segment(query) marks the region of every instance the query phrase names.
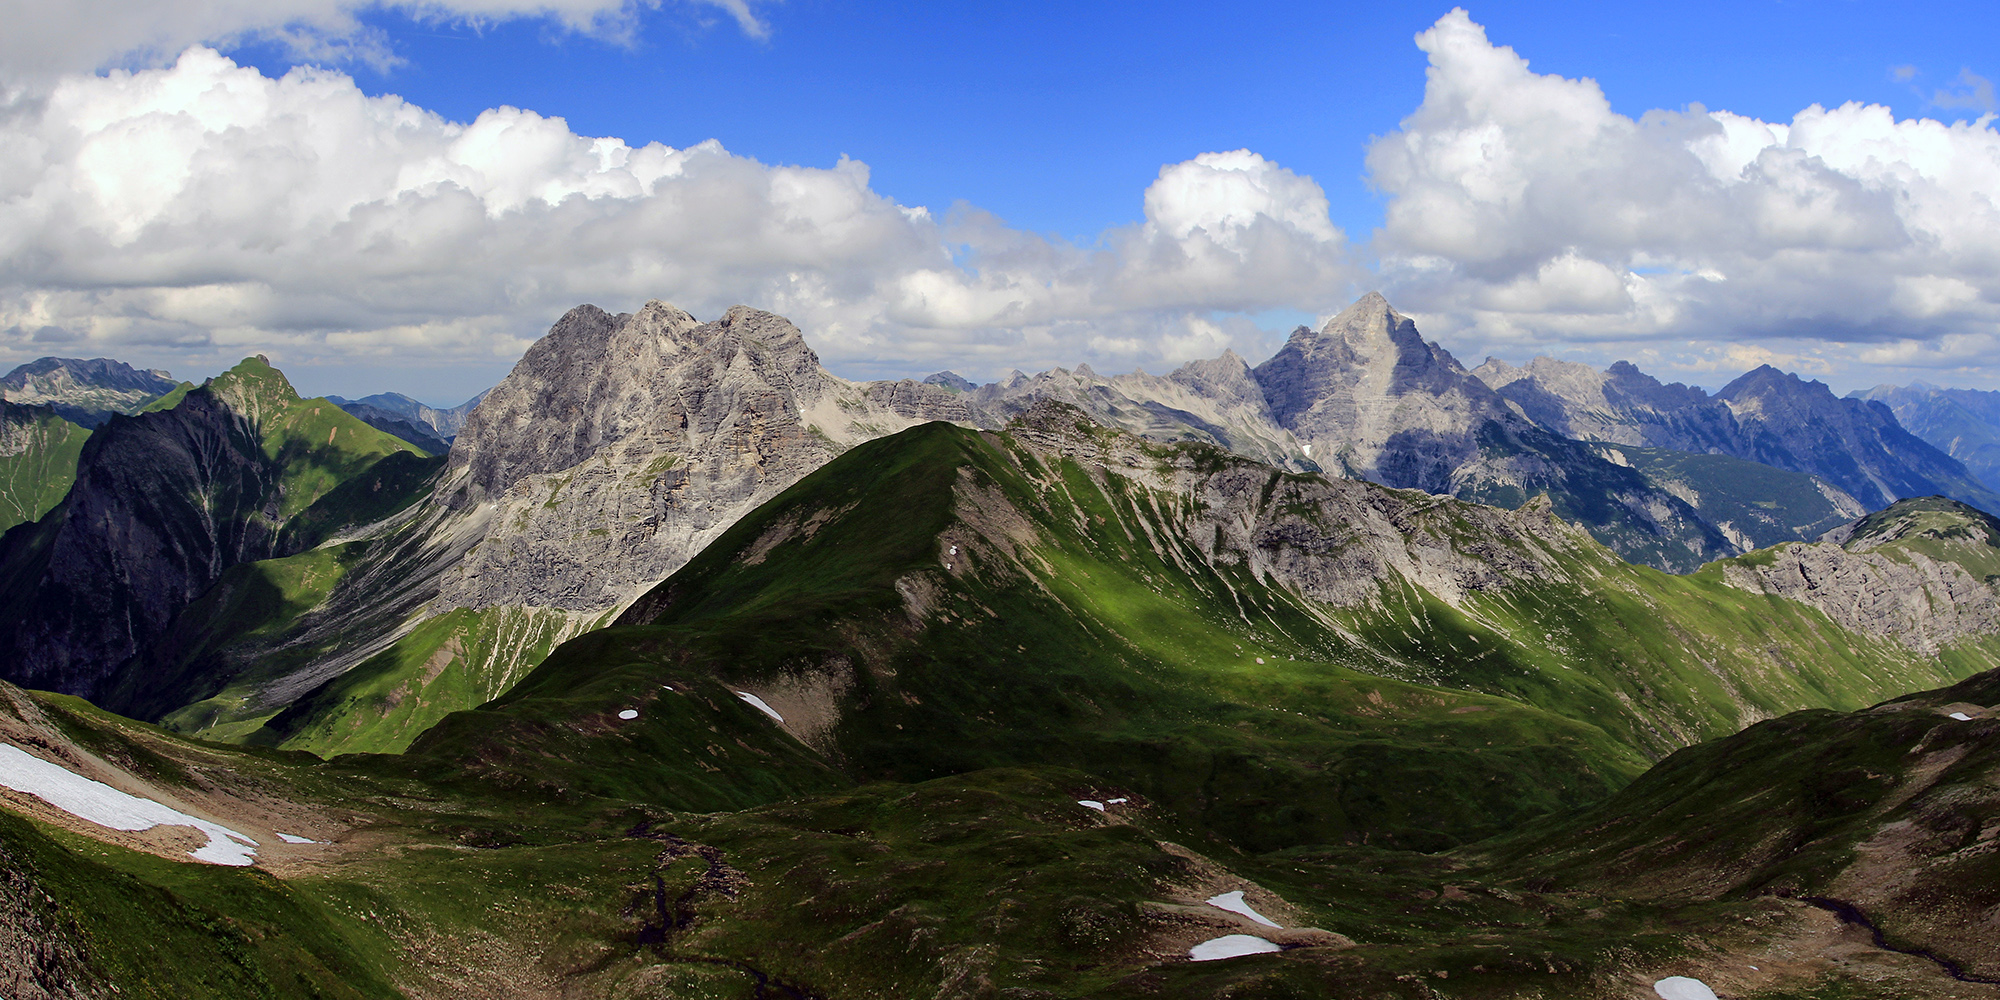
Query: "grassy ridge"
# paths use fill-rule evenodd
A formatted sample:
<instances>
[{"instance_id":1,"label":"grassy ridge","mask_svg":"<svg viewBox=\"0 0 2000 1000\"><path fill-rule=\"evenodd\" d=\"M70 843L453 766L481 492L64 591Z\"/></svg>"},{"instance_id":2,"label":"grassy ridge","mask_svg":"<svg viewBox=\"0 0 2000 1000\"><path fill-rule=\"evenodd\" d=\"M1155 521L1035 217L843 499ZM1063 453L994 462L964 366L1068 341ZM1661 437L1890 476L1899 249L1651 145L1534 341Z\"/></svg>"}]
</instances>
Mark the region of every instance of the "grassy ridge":
<instances>
[{"instance_id":1,"label":"grassy ridge","mask_svg":"<svg viewBox=\"0 0 2000 1000\"><path fill-rule=\"evenodd\" d=\"M20 406L0 399L0 474L0 533L20 523L37 521L60 503L75 479L78 458L90 431L58 416L49 408Z\"/></svg>"},{"instance_id":2,"label":"grassy ridge","mask_svg":"<svg viewBox=\"0 0 2000 1000\"><path fill-rule=\"evenodd\" d=\"M523 608L459 609L428 619L377 654L297 700L263 724L254 740L331 757L341 753L398 753L450 712L498 698L565 638L590 626L559 610Z\"/></svg>"},{"instance_id":3,"label":"grassy ridge","mask_svg":"<svg viewBox=\"0 0 2000 1000\"><path fill-rule=\"evenodd\" d=\"M280 469L280 516L287 519L303 511L340 484L358 476L378 460L399 451L421 458L430 457L416 446L371 427L325 399L302 399L280 372L261 356L246 359L207 383L203 389L226 401L231 408L255 424L265 459Z\"/></svg>"},{"instance_id":4,"label":"grassy ridge","mask_svg":"<svg viewBox=\"0 0 2000 1000\"><path fill-rule=\"evenodd\" d=\"M1200 828L1222 832L1253 849L1366 840L1434 849L1502 830L1526 816L1593 800L1626 783L1653 757L1774 713L1811 705L1855 706L1962 674L1840 630L1809 608L1727 589L1715 575L1680 579L1597 556L1546 582L1475 594L1456 608L1402 579L1384 579L1379 600L1364 608L1331 610L1192 544L1200 502L995 437L938 424L861 446L746 518L621 619L622 625L566 644L504 697L417 743L419 756L479 760L511 781L642 797L667 790L603 782L630 750L623 737L597 742L557 720L604 712L659 685L708 683L786 696L824 728L791 727L851 778L914 781L1025 763L1068 767L1125 784ZM1249 465L1219 453L1161 452L1158 459L1210 462L1218 475ZM1440 524L1459 516L1448 502L1426 508Z\"/></svg>"},{"instance_id":5,"label":"grassy ridge","mask_svg":"<svg viewBox=\"0 0 2000 1000\"><path fill-rule=\"evenodd\" d=\"M291 909L253 898L234 922L175 925L187 954L245 955L280 995L310 995L317 976L377 975L414 993L747 997L1629 997L1660 975L1772 964L1818 911L1759 892L1834 889L1859 840L1906 818L1938 846L1912 892L1879 900L1916 916L1884 924L1904 942L1927 943L1991 907L1990 724L1944 721L1946 704L2000 702L1990 674L1893 711L1795 714L1672 756L1635 781L1650 757L1801 704L1852 706L1992 662L1991 643L1965 643L1934 662L1839 629L1811 608L1725 586L1720 566L1682 579L1626 565L1556 529L1541 535L1452 501L1279 474L1206 448L1147 449L1085 427L1055 442L930 425L858 447L747 517L613 626L574 637L489 705L444 716L403 755L352 754L332 760L187 742L62 699L43 699L75 744L176 788L237 781L343 819L340 852L275 882ZM1411 540L1502 563L1539 553L1539 571L1469 587L1455 600L1393 570L1357 603L1323 604L1222 541L1221 521L1320 529L1297 545L1368 546L1366 518L1325 498L1361 496ZM476 697L497 678L463 671L481 643L531 642L537 624L467 615L425 631L318 693L361 722L325 738L392 745L425 722L415 704ZM1260 886L1282 897L1288 927L1318 926L1356 940L1219 963L1168 962L1217 929L1201 923L1208 894ZM124 884L194 912L230 896L132 852L102 854L43 831L59 847L30 878ZM1774 982L1724 995L1937 996L1916 959L1909 968L1817 971L1806 961ZM270 623L311 604L349 550L330 546L284 566L258 564L266 610L222 619ZM1954 531L1953 511L1915 506L1857 529L1919 546ZM1090 448L1135 450L1147 476L1111 473ZM131 970L139 945L121 940L91 967ZM187 996L232 995L236 980L176 984ZM1913 768L1933 792L1895 804ZM744 700L747 690L781 710L783 726ZM1077 804L1127 798L1104 814Z\"/></svg>"}]
</instances>

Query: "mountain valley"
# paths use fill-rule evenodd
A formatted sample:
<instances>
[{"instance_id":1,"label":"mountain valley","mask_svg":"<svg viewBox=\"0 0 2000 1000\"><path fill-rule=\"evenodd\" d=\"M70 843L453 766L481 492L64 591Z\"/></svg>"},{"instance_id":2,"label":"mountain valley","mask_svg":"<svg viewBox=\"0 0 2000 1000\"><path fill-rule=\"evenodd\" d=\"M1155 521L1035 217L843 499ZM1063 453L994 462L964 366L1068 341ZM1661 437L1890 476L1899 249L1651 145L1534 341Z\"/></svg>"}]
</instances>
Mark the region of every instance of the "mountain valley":
<instances>
[{"instance_id":1,"label":"mountain valley","mask_svg":"<svg viewBox=\"0 0 2000 1000\"><path fill-rule=\"evenodd\" d=\"M49 406L7 405L0 469L20 520L1 537L0 995L491 997L1636 997L1667 976L1696 976L1730 998L1994 996L2000 640L2000 503L1957 457L1902 430L1898 412L1766 369L1715 393L1547 360L1467 370L1375 294L1255 367L1232 353L1157 377L1059 369L978 386L955 376L857 383L831 375L789 320L741 306L708 323L659 301L630 314L571 309L495 388L450 412L398 397L304 399L261 357L82 427ZM154 948L212 961L151 962Z\"/></svg>"}]
</instances>

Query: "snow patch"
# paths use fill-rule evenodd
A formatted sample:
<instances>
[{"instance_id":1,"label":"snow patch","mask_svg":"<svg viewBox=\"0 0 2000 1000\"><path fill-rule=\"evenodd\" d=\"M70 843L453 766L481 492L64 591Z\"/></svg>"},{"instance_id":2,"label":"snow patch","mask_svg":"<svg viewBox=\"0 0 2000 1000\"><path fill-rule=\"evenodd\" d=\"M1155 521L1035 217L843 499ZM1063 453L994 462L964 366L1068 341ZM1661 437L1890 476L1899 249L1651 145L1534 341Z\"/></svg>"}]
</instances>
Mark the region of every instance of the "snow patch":
<instances>
[{"instance_id":1,"label":"snow patch","mask_svg":"<svg viewBox=\"0 0 2000 1000\"><path fill-rule=\"evenodd\" d=\"M1282 926L1265 917L1248 905L1244 898L1244 891L1238 890L1212 897L1206 900L1207 904L1217 908L1245 916L1257 922L1273 928L1278 928Z\"/></svg>"},{"instance_id":2,"label":"snow patch","mask_svg":"<svg viewBox=\"0 0 2000 1000\"><path fill-rule=\"evenodd\" d=\"M1968 715L1958 712L1954 712L1949 715L1950 718L1960 721L1972 721Z\"/></svg>"},{"instance_id":3,"label":"snow patch","mask_svg":"<svg viewBox=\"0 0 2000 1000\"><path fill-rule=\"evenodd\" d=\"M628 709L617 712L617 717L622 720L633 720L639 718L639 712L632 709Z\"/></svg>"},{"instance_id":4,"label":"snow patch","mask_svg":"<svg viewBox=\"0 0 2000 1000\"><path fill-rule=\"evenodd\" d=\"M1104 812L1106 808L1105 803L1094 800L1077 800L1078 805L1095 810L1100 812Z\"/></svg>"},{"instance_id":5,"label":"snow patch","mask_svg":"<svg viewBox=\"0 0 2000 1000\"><path fill-rule=\"evenodd\" d=\"M0 785L43 799L47 803L100 826L125 831L143 831L160 825L193 827L207 836L207 844L189 854L199 860L230 866L253 865L257 843L246 835L170 808L148 798L134 796L34 756L10 744L0 742Z\"/></svg>"},{"instance_id":6,"label":"snow patch","mask_svg":"<svg viewBox=\"0 0 2000 1000\"><path fill-rule=\"evenodd\" d=\"M1267 940L1253 935L1233 934L1205 941L1189 949L1190 960L1198 962L1218 960L1254 954L1278 952L1282 948Z\"/></svg>"},{"instance_id":7,"label":"snow patch","mask_svg":"<svg viewBox=\"0 0 2000 1000\"><path fill-rule=\"evenodd\" d=\"M1122 804L1128 802L1130 799L1123 797L1122 797L1105 800L1107 805L1112 804Z\"/></svg>"},{"instance_id":8,"label":"snow patch","mask_svg":"<svg viewBox=\"0 0 2000 1000\"><path fill-rule=\"evenodd\" d=\"M1697 979L1679 976L1666 977L1654 983L1655 992L1663 1000L1718 1000L1717 995L1704 983Z\"/></svg>"},{"instance_id":9,"label":"snow patch","mask_svg":"<svg viewBox=\"0 0 2000 1000\"><path fill-rule=\"evenodd\" d=\"M780 723L785 721L783 717L760 698L753 694L746 691L737 691L737 696Z\"/></svg>"},{"instance_id":10,"label":"snow patch","mask_svg":"<svg viewBox=\"0 0 2000 1000\"><path fill-rule=\"evenodd\" d=\"M282 841L289 844L324 844L325 842L315 840L311 838L289 834L277 831L276 836Z\"/></svg>"}]
</instances>

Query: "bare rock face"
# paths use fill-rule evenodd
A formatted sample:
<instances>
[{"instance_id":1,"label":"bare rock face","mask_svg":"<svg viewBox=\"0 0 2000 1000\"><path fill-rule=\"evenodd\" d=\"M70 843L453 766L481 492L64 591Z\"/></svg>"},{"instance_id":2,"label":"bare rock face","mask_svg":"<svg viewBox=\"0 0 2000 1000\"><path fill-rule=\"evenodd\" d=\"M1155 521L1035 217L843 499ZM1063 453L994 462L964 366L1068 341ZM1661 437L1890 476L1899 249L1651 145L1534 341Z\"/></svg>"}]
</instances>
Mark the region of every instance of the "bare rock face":
<instances>
[{"instance_id":1,"label":"bare rock face","mask_svg":"<svg viewBox=\"0 0 2000 1000\"><path fill-rule=\"evenodd\" d=\"M61 416L87 427L99 426L113 413L131 414L146 403L174 389L177 384L166 371L140 370L111 359L70 359L46 357L19 366L0 379L0 397L16 403L52 406Z\"/></svg>"},{"instance_id":2,"label":"bare rock face","mask_svg":"<svg viewBox=\"0 0 2000 1000\"><path fill-rule=\"evenodd\" d=\"M1096 422L1158 441L1188 440L1214 444L1258 460L1296 470L1315 468L1291 433L1278 425L1247 363L1231 350L1216 359L1189 362L1164 378L1139 372L1105 378L1084 364L1072 371L1059 368L1030 377L1015 371L1009 378L968 392L968 405L979 426L999 428L1044 401L1060 402L1081 409Z\"/></svg>"},{"instance_id":3,"label":"bare rock face","mask_svg":"<svg viewBox=\"0 0 2000 1000\"><path fill-rule=\"evenodd\" d=\"M1311 448L1311 457L1324 468L1394 486L1423 489L1435 493L1452 493L1454 473L1478 452L1477 429L1488 422L1520 422L1503 401L1438 345L1423 341L1412 321L1396 312L1380 294L1370 292L1316 332L1300 327L1280 352L1253 371L1277 421Z\"/></svg>"},{"instance_id":4,"label":"bare rock face","mask_svg":"<svg viewBox=\"0 0 2000 1000\"><path fill-rule=\"evenodd\" d=\"M830 375L790 321L770 313L739 306L717 321L702 323L670 304L650 302L636 314L614 316L588 305L570 311L476 407L454 443L438 499L484 525L482 540L442 577L436 608L520 605L596 613L619 607L672 572L737 518L854 444L930 419L968 419L969 413L957 393L914 381L857 385Z\"/></svg>"},{"instance_id":5,"label":"bare rock face","mask_svg":"<svg viewBox=\"0 0 2000 1000\"><path fill-rule=\"evenodd\" d=\"M1077 410L1044 402L1008 426L1011 434L1041 453L1070 458L1099 473L1127 477L1156 490L1193 498L1186 524L1160 543L1163 553L1179 543L1194 546L1212 567L1235 566L1294 589L1318 603L1337 608L1368 607L1380 601L1383 581L1405 579L1455 607L1470 593L1496 590L1515 583L1548 583L1565 577L1561 566L1585 565L1611 557L1583 528L1554 515L1546 498L1513 510L1463 504L1413 491L1392 491L1349 479L1282 475L1250 461L1222 463L1193 459L1164 465L1131 437L1095 435L1078 426ZM1449 503L1449 518L1428 513Z\"/></svg>"},{"instance_id":6,"label":"bare rock face","mask_svg":"<svg viewBox=\"0 0 2000 1000\"><path fill-rule=\"evenodd\" d=\"M1905 501L1828 533L1820 542L1782 545L1757 558L1723 563L1724 581L1742 590L1783 596L1817 608L1839 625L1864 634L1890 639L1930 655L1961 639L2000 633L2000 594L1991 571L2000 568L2000 521L1975 509L1939 496Z\"/></svg>"},{"instance_id":7,"label":"bare rock face","mask_svg":"<svg viewBox=\"0 0 2000 1000\"><path fill-rule=\"evenodd\" d=\"M1678 383L1664 384L1622 360L1601 372L1584 364L1539 356L1520 368L1492 358L1471 371L1540 426L1577 439L1704 453L1728 453L1737 429L1727 406L1710 399L1704 391Z\"/></svg>"},{"instance_id":8,"label":"bare rock face","mask_svg":"<svg viewBox=\"0 0 2000 1000\"><path fill-rule=\"evenodd\" d=\"M1980 486L1962 464L1904 430L1888 407L1880 403L1838 398L1822 383L1805 381L1766 365L1740 377L1718 392L1715 398L1728 406L1741 431L1738 456L1788 469L1818 473L1873 509L1902 498L1944 494L1989 511L2000 510L2000 497Z\"/></svg>"}]
</instances>

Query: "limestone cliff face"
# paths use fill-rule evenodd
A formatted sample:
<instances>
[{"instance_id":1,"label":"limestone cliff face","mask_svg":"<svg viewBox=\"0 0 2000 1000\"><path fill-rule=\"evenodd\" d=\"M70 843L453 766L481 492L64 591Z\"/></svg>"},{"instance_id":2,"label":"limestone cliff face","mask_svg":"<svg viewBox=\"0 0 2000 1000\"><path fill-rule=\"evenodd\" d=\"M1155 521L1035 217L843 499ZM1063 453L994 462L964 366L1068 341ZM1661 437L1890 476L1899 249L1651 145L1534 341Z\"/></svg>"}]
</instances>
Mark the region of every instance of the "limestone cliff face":
<instances>
[{"instance_id":1,"label":"limestone cliff face","mask_svg":"<svg viewBox=\"0 0 2000 1000\"><path fill-rule=\"evenodd\" d=\"M436 608L523 605L589 613L617 608L669 574L740 516L855 443L930 419L968 419L969 413L956 393L914 381L857 385L830 375L789 320L742 306L707 324L668 304L650 302L636 314L614 316L589 305L570 311L476 407L454 443L438 500L484 524L482 539L442 577Z\"/></svg>"},{"instance_id":2,"label":"limestone cliff face","mask_svg":"<svg viewBox=\"0 0 2000 1000\"><path fill-rule=\"evenodd\" d=\"M2000 596L1993 571L2000 568L2000 520L1942 497L1907 500L1829 533L1820 542L1782 545L1753 559L1732 560L1721 565L1726 583L1746 591L1775 594L1813 606L1845 628L1899 642L1928 654L1964 639L2000 634Z\"/></svg>"},{"instance_id":3,"label":"limestone cliff face","mask_svg":"<svg viewBox=\"0 0 2000 1000\"><path fill-rule=\"evenodd\" d=\"M1478 431L1484 424L1522 422L1491 389L1465 371L1446 350L1422 340L1413 322L1395 311L1379 293L1369 293L1315 332L1301 326L1275 356L1253 371L1278 423L1298 436L1321 467L1388 485L1444 493L1453 492L1454 474L1478 452Z\"/></svg>"},{"instance_id":4,"label":"limestone cliff face","mask_svg":"<svg viewBox=\"0 0 2000 1000\"><path fill-rule=\"evenodd\" d=\"M1295 470L1315 468L1295 437L1278 424L1247 363L1231 350L1219 358L1189 362L1163 378L1141 372L1106 377L1081 364L1073 371L1060 368L1030 376L1015 372L1007 379L974 389L966 398L974 419L982 426L997 429L1045 400L1076 406L1099 423L1161 441L1190 440L1214 444L1258 460Z\"/></svg>"}]
</instances>

